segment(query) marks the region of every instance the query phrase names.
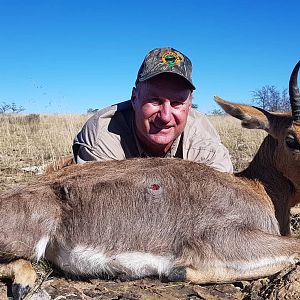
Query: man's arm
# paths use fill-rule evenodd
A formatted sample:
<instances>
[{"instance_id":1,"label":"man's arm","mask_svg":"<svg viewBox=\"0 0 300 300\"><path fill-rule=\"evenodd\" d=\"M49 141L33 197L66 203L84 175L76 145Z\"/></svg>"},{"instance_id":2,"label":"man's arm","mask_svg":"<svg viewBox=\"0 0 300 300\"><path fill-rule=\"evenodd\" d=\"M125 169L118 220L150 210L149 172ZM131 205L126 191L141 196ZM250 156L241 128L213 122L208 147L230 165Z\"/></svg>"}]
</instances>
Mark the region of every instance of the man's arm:
<instances>
[{"instance_id":1,"label":"man's arm","mask_svg":"<svg viewBox=\"0 0 300 300\"><path fill-rule=\"evenodd\" d=\"M97 152L91 150L91 149L90 145L78 142L76 137L75 139L72 147L74 159L76 163L84 163L88 161L92 161L103 160L103 158L99 155L97 155Z\"/></svg>"},{"instance_id":2,"label":"man's arm","mask_svg":"<svg viewBox=\"0 0 300 300\"><path fill-rule=\"evenodd\" d=\"M194 161L203 163L213 168L222 172L226 172L233 173L233 167L228 150L221 142L219 135L216 130L205 115L193 109L190 113L187 125L185 131L184 145L183 149L184 153L184 158Z\"/></svg>"},{"instance_id":3,"label":"man's arm","mask_svg":"<svg viewBox=\"0 0 300 300\"><path fill-rule=\"evenodd\" d=\"M100 111L93 116L86 122L81 130L77 135L74 140L73 145L73 155L76 163L84 163L88 161L113 160L119 160L125 158L124 150L122 148L119 135L109 130L112 122L112 118L116 110L115 106L110 108L107 108Z\"/></svg>"},{"instance_id":4,"label":"man's arm","mask_svg":"<svg viewBox=\"0 0 300 300\"><path fill-rule=\"evenodd\" d=\"M186 152L186 159L191 160L197 162L203 163L219 171L233 173L233 168L229 153L225 146L220 142L213 139L208 139L204 140L195 140L191 142L188 148L184 149L184 152Z\"/></svg>"}]
</instances>

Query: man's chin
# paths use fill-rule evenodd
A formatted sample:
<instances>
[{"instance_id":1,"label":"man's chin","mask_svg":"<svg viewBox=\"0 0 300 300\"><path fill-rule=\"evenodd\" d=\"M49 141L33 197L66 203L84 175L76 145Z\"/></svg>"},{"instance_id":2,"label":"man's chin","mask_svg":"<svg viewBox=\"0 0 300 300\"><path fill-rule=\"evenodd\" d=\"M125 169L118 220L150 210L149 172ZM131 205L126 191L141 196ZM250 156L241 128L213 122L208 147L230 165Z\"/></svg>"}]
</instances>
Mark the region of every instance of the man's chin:
<instances>
[{"instance_id":1,"label":"man's chin","mask_svg":"<svg viewBox=\"0 0 300 300\"><path fill-rule=\"evenodd\" d=\"M162 146L166 146L170 144L174 141L174 138L172 137L161 136L151 135L149 140L153 145Z\"/></svg>"}]
</instances>

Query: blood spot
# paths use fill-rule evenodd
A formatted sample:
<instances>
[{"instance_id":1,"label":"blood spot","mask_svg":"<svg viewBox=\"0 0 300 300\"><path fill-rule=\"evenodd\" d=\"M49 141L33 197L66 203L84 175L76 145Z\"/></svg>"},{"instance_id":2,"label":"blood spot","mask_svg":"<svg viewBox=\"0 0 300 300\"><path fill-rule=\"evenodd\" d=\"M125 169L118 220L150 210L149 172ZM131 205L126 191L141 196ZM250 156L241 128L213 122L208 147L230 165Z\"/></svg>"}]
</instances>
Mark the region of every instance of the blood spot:
<instances>
[{"instance_id":1,"label":"blood spot","mask_svg":"<svg viewBox=\"0 0 300 300\"><path fill-rule=\"evenodd\" d=\"M153 184L151 187L152 190L156 191L160 189L160 186L157 184Z\"/></svg>"}]
</instances>

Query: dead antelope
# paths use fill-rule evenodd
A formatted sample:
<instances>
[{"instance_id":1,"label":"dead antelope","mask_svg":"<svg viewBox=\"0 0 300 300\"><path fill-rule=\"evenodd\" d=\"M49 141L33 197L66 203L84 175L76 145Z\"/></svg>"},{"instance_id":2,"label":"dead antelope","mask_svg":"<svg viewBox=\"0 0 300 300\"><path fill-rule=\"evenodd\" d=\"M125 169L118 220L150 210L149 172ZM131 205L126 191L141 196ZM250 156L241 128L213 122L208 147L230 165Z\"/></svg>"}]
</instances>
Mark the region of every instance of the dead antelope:
<instances>
[{"instance_id":1,"label":"dead antelope","mask_svg":"<svg viewBox=\"0 0 300 300\"><path fill-rule=\"evenodd\" d=\"M178 159L139 159L88 163L83 165L73 165L45 177L40 182L4 193L0 196L0 251L20 258L36 260L45 257L67 273L83 276L126 276L131 279L154 275L169 281L180 281L185 280L200 284L252 279L270 275L297 261L300 250L300 240L282 236L289 233L289 208L299 201L300 175L300 97L296 82L300 61L292 73L290 81L290 93L292 114L282 114L270 113L258 108L232 103L216 98L217 102L231 115L242 120L243 127L252 128L261 128L269 133L249 167L237 176L218 172L204 165ZM35 273L25 259L1 265L0 275L13 277L13 296L19 300L34 283Z\"/></svg>"}]
</instances>

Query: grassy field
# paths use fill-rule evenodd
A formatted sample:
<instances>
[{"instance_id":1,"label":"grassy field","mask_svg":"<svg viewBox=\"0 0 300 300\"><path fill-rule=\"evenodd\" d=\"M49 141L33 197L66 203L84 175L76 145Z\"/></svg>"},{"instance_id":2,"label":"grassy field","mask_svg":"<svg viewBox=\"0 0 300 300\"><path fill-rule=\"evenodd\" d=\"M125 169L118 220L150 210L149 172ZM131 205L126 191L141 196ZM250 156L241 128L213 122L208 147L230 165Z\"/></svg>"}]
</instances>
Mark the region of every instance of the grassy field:
<instances>
[{"instance_id":1,"label":"grassy field","mask_svg":"<svg viewBox=\"0 0 300 300\"><path fill-rule=\"evenodd\" d=\"M8 115L0 114L0 190L4 189L8 186L15 183L31 180L35 175L29 172L23 172L21 168L39 165L44 165L53 162L59 157L66 155L71 154L71 147L74 136L80 129L90 115Z\"/></svg>"},{"instance_id":2,"label":"grassy field","mask_svg":"<svg viewBox=\"0 0 300 300\"><path fill-rule=\"evenodd\" d=\"M85 122L91 116L87 114L81 115L37 115L33 114L29 115L10 115L0 114L0 191L16 183L32 180L36 175L30 172L24 172L21 168L44 165L56 161L59 157L71 154L71 149L73 138ZM210 119L217 129L224 144L229 150L235 170L241 170L251 161L253 156L261 142L265 136L265 132L258 130L249 130L241 128L239 121L229 116L211 116Z\"/></svg>"},{"instance_id":3,"label":"grassy field","mask_svg":"<svg viewBox=\"0 0 300 300\"><path fill-rule=\"evenodd\" d=\"M244 169L252 161L253 157L257 151L263 140L267 136L266 132L262 130L252 129L246 129L241 127L240 121L230 116L226 115L220 116L210 116L209 118L217 130L221 138L222 142L227 148L230 152L231 158L235 171L239 171Z\"/></svg>"}]
</instances>

